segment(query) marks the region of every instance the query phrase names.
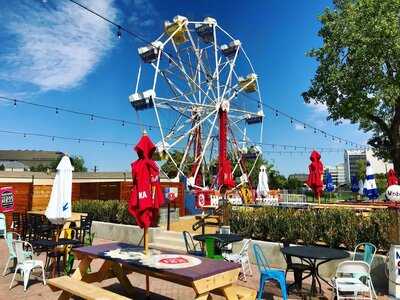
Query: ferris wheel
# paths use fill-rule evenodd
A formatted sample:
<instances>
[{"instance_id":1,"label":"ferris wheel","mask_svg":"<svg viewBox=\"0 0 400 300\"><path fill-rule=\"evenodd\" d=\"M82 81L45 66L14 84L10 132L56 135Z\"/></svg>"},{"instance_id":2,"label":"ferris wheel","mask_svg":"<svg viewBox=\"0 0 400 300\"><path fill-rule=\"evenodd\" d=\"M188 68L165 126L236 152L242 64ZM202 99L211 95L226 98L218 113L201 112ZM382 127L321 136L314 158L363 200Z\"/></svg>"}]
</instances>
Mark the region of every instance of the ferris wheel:
<instances>
[{"instance_id":1,"label":"ferris wheel","mask_svg":"<svg viewBox=\"0 0 400 300\"><path fill-rule=\"evenodd\" d=\"M189 185L195 189L219 189L223 187L230 190L251 185L250 174L259 171L254 168L261 155L262 132L264 116L257 76L240 40L236 39L218 25L215 19L208 17L199 22L190 20L182 16L177 16L171 21L165 21L164 32L154 42L138 49L140 60L135 91L129 98L132 105L142 119L154 119L159 127L159 140L157 144L157 152L175 168L177 177L185 176Z\"/></svg>"}]
</instances>

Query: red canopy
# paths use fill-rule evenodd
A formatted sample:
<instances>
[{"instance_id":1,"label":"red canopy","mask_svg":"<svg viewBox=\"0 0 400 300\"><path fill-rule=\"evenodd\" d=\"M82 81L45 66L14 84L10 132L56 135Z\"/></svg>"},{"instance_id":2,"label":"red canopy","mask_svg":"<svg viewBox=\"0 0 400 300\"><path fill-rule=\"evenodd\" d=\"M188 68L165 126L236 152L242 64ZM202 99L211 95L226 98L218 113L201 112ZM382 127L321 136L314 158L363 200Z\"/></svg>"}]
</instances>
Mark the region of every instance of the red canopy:
<instances>
[{"instance_id":1,"label":"red canopy","mask_svg":"<svg viewBox=\"0 0 400 300\"><path fill-rule=\"evenodd\" d=\"M314 194L317 198L321 196L323 188L323 179L322 181L323 173L323 165L321 161L320 162L321 157L320 153L316 151L313 151L310 156L311 163L309 166L309 173L307 181L307 185L313 190Z\"/></svg>"},{"instance_id":2,"label":"red canopy","mask_svg":"<svg viewBox=\"0 0 400 300\"><path fill-rule=\"evenodd\" d=\"M387 174L387 183L388 187L392 185L398 185L399 180L398 179L394 170L392 169L390 169Z\"/></svg>"},{"instance_id":3,"label":"red canopy","mask_svg":"<svg viewBox=\"0 0 400 300\"><path fill-rule=\"evenodd\" d=\"M159 174L159 168L153 159L152 161L152 155L156 149L155 145L147 135L144 134L134 149L137 153L139 158L131 164L133 185L128 207L129 213L135 217L138 225L142 228L148 228L149 226L154 224L158 216L158 211L164 200L160 185Z\"/></svg>"}]
</instances>

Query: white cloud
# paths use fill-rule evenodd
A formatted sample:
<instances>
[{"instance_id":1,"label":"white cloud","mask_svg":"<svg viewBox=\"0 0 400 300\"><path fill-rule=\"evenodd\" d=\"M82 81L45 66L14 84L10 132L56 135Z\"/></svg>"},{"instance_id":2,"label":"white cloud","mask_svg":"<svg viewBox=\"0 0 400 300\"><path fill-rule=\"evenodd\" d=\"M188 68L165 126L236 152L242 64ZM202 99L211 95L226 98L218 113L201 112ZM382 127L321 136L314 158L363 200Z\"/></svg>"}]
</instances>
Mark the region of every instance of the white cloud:
<instances>
[{"instance_id":1,"label":"white cloud","mask_svg":"<svg viewBox=\"0 0 400 300\"><path fill-rule=\"evenodd\" d=\"M129 8L130 13L127 17L127 21L129 25L135 25L135 27L140 29L142 35L147 35L146 29L152 28L156 24L155 20L158 18L158 14L153 4L148 0L124 0L125 5Z\"/></svg>"},{"instance_id":2,"label":"white cloud","mask_svg":"<svg viewBox=\"0 0 400 300\"><path fill-rule=\"evenodd\" d=\"M13 1L0 11L0 33L0 40L4 41L0 55L0 81L16 84L22 84L32 89L41 91L52 90L62 90L75 87L81 83L87 74L91 73L113 45L115 37L114 30L110 25L68 1L57 2L50 1L46 2L25 0L27 1ZM87 0L81 2L85 5L113 20L117 19L117 10L114 6L113 0Z\"/></svg>"},{"instance_id":3,"label":"white cloud","mask_svg":"<svg viewBox=\"0 0 400 300\"><path fill-rule=\"evenodd\" d=\"M311 108L315 114L320 114L327 115L328 113L327 106L325 104L321 103L307 103L307 106Z\"/></svg>"},{"instance_id":4,"label":"white cloud","mask_svg":"<svg viewBox=\"0 0 400 300\"><path fill-rule=\"evenodd\" d=\"M303 124L297 123L295 123L294 126L295 130L299 130L300 131L305 129Z\"/></svg>"}]
</instances>

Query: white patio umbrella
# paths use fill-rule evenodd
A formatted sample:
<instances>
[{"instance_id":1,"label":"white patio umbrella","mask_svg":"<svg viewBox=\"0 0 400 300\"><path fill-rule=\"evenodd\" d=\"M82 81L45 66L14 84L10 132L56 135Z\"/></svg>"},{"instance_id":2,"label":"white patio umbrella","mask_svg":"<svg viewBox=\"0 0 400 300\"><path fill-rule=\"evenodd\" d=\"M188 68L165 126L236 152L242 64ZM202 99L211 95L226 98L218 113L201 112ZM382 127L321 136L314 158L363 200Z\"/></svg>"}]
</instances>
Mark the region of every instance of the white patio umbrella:
<instances>
[{"instance_id":1,"label":"white patio umbrella","mask_svg":"<svg viewBox=\"0 0 400 300\"><path fill-rule=\"evenodd\" d=\"M268 180L268 176L267 172L266 167L265 165L261 165L258 179L257 192L257 196L260 197L266 197L269 191Z\"/></svg>"},{"instance_id":2,"label":"white patio umbrella","mask_svg":"<svg viewBox=\"0 0 400 300\"><path fill-rule=\"evenodd\" d=\"M47 207L45 214L51 223L60 225L65 223L67 219L71 218L71 207L72 185L72 172L74 169L72 165L68 156L63 156L60 162L57 167L57 170L52 189L50 200Z\"/></svg>"}]
</instances>

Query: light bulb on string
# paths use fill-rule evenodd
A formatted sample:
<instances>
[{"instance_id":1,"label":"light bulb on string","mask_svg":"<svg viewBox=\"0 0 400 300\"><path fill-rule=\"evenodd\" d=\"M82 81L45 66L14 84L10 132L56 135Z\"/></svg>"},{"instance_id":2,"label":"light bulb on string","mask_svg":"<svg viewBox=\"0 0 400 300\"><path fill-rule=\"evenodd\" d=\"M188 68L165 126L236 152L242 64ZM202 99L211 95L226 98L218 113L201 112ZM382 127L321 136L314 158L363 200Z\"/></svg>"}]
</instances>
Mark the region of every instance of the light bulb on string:
<instances>
[{"instance_id":1,"label":"light bulb on string","mask_svg":"<svg viewBox=\"0 0 400 300\"><path fill-rule=\"evenodd\" d=\"M314 129L314 134L318 133L317 132L315 128Z\"/></svg>"},{"instance_id":2,"label":"light bulb on string","mask_svg":"<svg viewBox=\"0 0 400 300\"><path fill-rule=\"evenodd\" d=\"M53 135L52 140L54 143L55 138Z\"/></svg>"},{"instance_id":3,"label":"light bulb on string","mask_svg":"<svg viewBox=\"0 0 400 300\"><path fill-rule=\"evenodd\" d=\"M14 98L14 106L18 105L17 104L17 102Z\"/></svg>"},{"instance_id":4,"label":"light bulb on string","mask_svg":"<svg viewBox=\"0 0 400 300\"><path fill-rule=\"evenodd\" d=\"M293 119L291 117L290 122L292 125L293 123Z\"/></svg>"},{"instance_id":5,"label":"light bulb on string","mask_svg":"<svg viewBox=\"0 0 400 300\"><path fill-rule=\"evenodd\" d=\"M105 144L103 140L102 145L103 147Z\"/></svg>"},{"instance_id":6,"label":"light bulb on string","mask_svg":"<svg viewBox=\"0 0 400 300\"><path fill-rule=\"evenodd\" d=\"M92 122L94 120L94 116L92 114L90 118L91 120Z\"/></svg>"},{"instance_id":7,"label":"light bulb on string","mask_svg":"<svg viewBox=\"0 0 400 300\"><path fill-rule=\"evenodd\" d=\"M56 115L57 114L59 113L59 112L57 107L55 110Z\"/></svg>"},{"instance_id":8,"label":"light bulb on string","mask_svg":"<svg viewBox=\"0 0 400 300\"><path fill-rule=\"evenodd\" d=\"M275 116L278 117L278 114L279 116L277 109L275 112Z\"/></svg>"},{"instance_id":9,"label":"light bulb on string","mask_svg":"<svg viewBox=\"0 0 400 300\"><path fill-rule=\"evenodd\" d=\"M117 36L119 40L120 39L122 34L121 31L121 26L118 26Z\"/></svg>"},{"instance_id":10,"label":"light bulb on string","mask_svg":"<svg viewBox=\"0 0 400 300\"><path fill-rule=\"evenodd\" d=\"M305 130L306 128L306 124L304 122L303 126Z\"/></svg>"},{"instance_id":11,"label":"light bulb on string","mask_svg":"<svg viewBox=\"0 0 400 300\"><path fill-rule=\"evenodd\" d=\"M122 126L125 126L125 121L122 121Z\"/></svg>"}]
</instances>

